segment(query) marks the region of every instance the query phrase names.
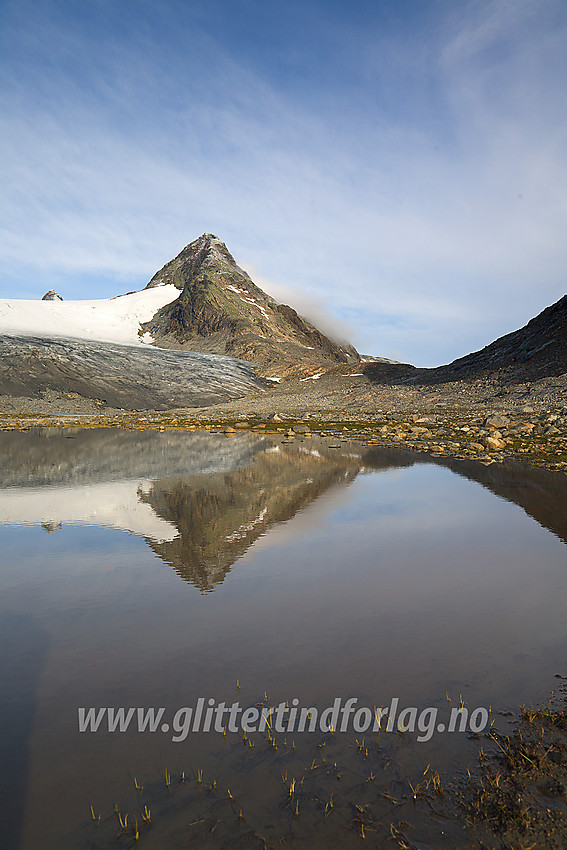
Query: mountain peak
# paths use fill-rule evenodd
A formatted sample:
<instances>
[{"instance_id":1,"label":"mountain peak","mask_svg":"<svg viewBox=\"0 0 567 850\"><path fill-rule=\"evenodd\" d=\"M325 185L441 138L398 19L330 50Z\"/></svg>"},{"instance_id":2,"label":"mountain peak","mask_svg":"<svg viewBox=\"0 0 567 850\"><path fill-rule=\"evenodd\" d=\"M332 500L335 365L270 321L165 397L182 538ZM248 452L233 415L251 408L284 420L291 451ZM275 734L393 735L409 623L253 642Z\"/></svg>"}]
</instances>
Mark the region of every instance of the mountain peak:
<instances>
[{"instance_id":1,"label":"mountain peak","mask_svg":"<svg viewBox=\"0 0 567 850\"><path fill-rule=\"evenodd\" d=\"M246 272L239 267L224 242L215 235L210 233L205 233L184 247L178 255L155 274L145 288L152 288L165 284L172 283L182 291L187 280L200 272L206 266L228 266L247 277Z\"/></svg>"},{"instance_id":2,"label":"mountain peak","mask_svg":"<svg viewBox=\"0 0 567 850\"><path fill-rule=\"evenodd\" d=\"M158 346L226 354L251 361L262 367L260 371L269 374L276 370L278 377L284 374L310 374L314 371L359 361L359 355L352 346L343 346L332 341L290 307L279 303L257 286L246 272L239 267L222 240L213 234L204 233L184 248L178 255L155 274L146 288L172 284L181 291L179 297L161 310L142 329L150 333Z\"/></svg>"},{"instance_id":3,"label":"mountain peak","mask_svg":"<svg viewBox=\"0 0 567 850\"><path fill-rule=\"evenodd\" d=\"M193 253L202 250L206 251L208 257L223 261L235 266L237 265L233 257L228 250L227 246L220 238L213 234L209 233L205 233L184 248L182 253L186 252Z\"/></svg>"}]
</instances>

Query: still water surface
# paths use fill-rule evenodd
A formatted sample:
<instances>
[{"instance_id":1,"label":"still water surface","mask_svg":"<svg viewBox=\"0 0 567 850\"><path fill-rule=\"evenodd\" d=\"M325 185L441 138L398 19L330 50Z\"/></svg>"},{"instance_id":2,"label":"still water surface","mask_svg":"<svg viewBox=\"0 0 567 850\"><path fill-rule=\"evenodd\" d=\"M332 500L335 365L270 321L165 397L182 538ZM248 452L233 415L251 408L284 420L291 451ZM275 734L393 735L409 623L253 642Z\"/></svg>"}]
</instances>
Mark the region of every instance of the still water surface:
<instances>
[{"instance_id":1,"label":"still water surface","mask_svg":"<svg viewBox=\"0 0 567 850\"><path fill-rule=\"evenodd\" d=\"M165 707L167 718L202 697L247 706L298 699L300 706L323 708L355 696L359 706L387 706L395 696L402 706L437 707L441 714L462 697L467 706L492 708L492 716L547 699L567 658L567 478L542 471L450 461L439 464L415 455L317 439L281 443L281 437L242 433L229 440L215 434L48 430L0 434L0 715L0 791L5 810L4 847L23 849L137 846L132 828L137 818L144 848L276 846L284 835L289 847L358 847L360 828L353 805L359 800L374 813L373 842L386 841L391 815L383 790L401 800L429 763L447 777L459 774L476 755L468 734L434 734L430 741L418 743L414 734L369 735L360 751L356 733L279 735L272 744L257 732L252 749L241 734L196 733L175 744L165 732L78 733L77 707ZM450 827L414 810L402 814L428 846L451 846ZM289 782L306 776L301 792L290 797ZM122 835L115 807L130 819ZM151 827L141 818L146 804L151 812ZM324 809L333 794L333 812Z\"/></svg>"}]
</instances>

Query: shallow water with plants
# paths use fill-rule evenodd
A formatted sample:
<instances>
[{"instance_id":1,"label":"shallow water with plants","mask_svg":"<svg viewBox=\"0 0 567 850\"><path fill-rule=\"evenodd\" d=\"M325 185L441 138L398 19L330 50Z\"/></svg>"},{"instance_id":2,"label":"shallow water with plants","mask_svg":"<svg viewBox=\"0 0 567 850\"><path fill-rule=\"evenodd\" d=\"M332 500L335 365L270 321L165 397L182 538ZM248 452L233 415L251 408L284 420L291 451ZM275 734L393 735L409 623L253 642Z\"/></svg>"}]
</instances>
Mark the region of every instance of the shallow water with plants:
<instances>
[{"instance_id":1,"label":"shallow water with plants","mask_svg":"<svg viewBox=\"0 0 567 850\"><path fill-rule=\"evenodd\" d=\"M316 436L285 440L281 434L129 431L70 428L0 433L0 628L3 650L0 660L0 784L5 818L3 846L22 850L119 847L359 847L481 847L469 810L452 791L479 773L479 751L516 732L520 705L545 703L554 688L559 699L567 654L567 477L518 465L483 466L472 461L438 459ZM206 709L224 704L267 717L262 730L214 731L203 730ZM345 732L330 711L330 730L317 721L337 701L354 706ZM306 729L279 725L267 709L282 705L283 718L296 706ZM107 709L135 709L125 731L109 730ZM486 726L439 730L460 707L458 718L487 717ZM164 708L154 731L137 729L138 711ZM80 708L102 718L97 730L79 731ZM565 793L559 789L549 805L561 820L565 813ZM435 726L410 729L412 717L437 717ZM483 846L504 847L489 829ZM203 717L198 731L190 731L198 709L200 699ZM392 715L394 699L399 715L388 730L386 707ZM354 717L359 708L369 708L370 727L363 729L364 714Z\"/></svg>"}]
</instances>

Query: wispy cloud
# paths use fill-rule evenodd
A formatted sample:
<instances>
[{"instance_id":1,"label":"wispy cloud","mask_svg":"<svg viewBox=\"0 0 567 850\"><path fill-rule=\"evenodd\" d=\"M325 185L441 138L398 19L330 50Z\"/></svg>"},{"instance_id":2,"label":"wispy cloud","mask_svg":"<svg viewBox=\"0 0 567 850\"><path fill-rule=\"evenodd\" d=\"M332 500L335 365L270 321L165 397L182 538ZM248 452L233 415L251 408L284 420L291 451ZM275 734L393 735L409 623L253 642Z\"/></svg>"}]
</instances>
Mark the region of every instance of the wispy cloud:
<instances>
[{"instance_id":1,"label":"wispy cloud","mask_svg":"<svg viewBox=\"0 0 567 850\"><path fill-rule=\"evenodd\" d=\"M519 325L563 294L566 262L565 106L567 22L562 2L433 3L420 19L398 13L401 4L361 4L360 21L314 2L266 11L266 4L218 2L207 15L200 4L91 2L84 5L23 2L4 3L6 84L1 154L4 168L3 259L5 278L2 296L39 295L62 277L69 297L104 296L145 283L154 271L204 230L221 236L241 263L278 284L281 296L312 316L314 304L323 304L335 330L345 329L362 350L429 365L454 358ZM250 16L246 32L238 13Z\"/></svg>"}]
</instances>

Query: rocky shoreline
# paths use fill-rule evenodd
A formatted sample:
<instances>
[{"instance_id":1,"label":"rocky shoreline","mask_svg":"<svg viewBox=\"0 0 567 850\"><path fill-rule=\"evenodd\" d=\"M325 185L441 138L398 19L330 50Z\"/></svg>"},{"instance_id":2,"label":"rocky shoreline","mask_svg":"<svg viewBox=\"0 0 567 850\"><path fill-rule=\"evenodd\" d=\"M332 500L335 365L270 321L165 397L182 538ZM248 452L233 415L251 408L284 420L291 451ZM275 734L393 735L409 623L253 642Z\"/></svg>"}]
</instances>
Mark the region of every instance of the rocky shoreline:
<instances>
[{"instance_id":1,"label":"rocky shoreline","mask_svg":"<svg viewBox=\"0 0 567 850\"><path fill-rule=\"evenodd\" d=\"M129 411L113 408L72 393L47 392L33 398L3 397L0 402L0 430L20 430L35 427L118 427L141 430L222 430L229 436L237 430L246 429L280 433L282 440L306 439L315 434L335 440L354 440L364 444L404 449L439 457L474 460L485 465L515 460L567 474L567 382L564 376L546 379L530 385L501 386L495 379L433 386L373 385L366 375L339 372L314 379L292 380L238 399L197 408L180 408L164 411L143 410Z\"/></svg>"}]
</instances>

